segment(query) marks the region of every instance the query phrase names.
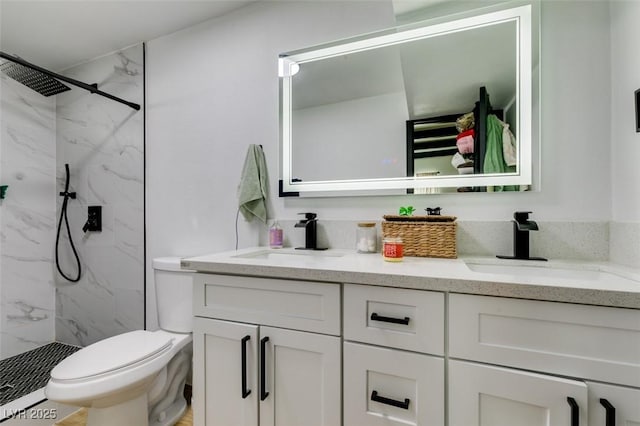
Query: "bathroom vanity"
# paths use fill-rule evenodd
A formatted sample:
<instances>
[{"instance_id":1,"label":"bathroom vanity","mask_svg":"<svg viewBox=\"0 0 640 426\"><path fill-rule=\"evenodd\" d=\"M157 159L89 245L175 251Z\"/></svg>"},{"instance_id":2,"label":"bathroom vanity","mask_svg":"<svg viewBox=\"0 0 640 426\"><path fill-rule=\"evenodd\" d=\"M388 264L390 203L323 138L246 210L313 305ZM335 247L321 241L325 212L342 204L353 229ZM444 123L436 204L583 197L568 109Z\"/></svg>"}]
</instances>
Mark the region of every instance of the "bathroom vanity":
<instances>
[{"instance_id":1,"label":"bathroom vanity","mask_svg":"<svg viewBox=\"0 0 640 426\"><path fill-rule=\"evenodd\" d=\"M407 258L401 263L386 263L379 255L330 250L322 254L255 248L182 260L182 267L197 270L194 287L194 425L202 425L422 425L511 425L516 417L522 425L560 425L605 426L640 423L640 277L637 270L620 268L614 265L572 262L531 263L490 259L439 259Z\"/></svg>"}]
</instances>

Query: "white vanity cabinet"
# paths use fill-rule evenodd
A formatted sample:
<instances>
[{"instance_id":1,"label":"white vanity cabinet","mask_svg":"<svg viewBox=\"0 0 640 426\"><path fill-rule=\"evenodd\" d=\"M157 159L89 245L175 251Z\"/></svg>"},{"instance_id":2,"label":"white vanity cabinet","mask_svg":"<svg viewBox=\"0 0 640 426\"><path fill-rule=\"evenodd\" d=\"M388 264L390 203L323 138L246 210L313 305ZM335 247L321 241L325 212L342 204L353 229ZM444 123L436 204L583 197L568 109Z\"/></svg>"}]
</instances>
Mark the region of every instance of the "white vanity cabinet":
<instances>
[{"instance_id":1,"label":"white vanity cabinet","mask_svg":"<svg viewBox=\"0 0 640 426\"><path fill-rule=\"evenodd\" d=\"M449 298L449 426L494 425L513 424L513 418L522 419L521 425L615 426L624 424L621 419L637 420L640 389L640 310L635 310L471 295L451 294ZM606 421L606 411L600 403L601 398L606 399L612 407L619 407L616 423ZM485 364L501 365L509 368L489 366ZM593 381L610 383L605 385Z\"/></svg>"},{"instance_id":2,"label":"white vanity cabinet","mask_svg":"<svg viewBox=\"0 0 640 426\"><path fill-rule=\"evenodd\" d=\"M305 281L299 267L294 270L299 280L255 276L272 270L259 268L247 271L233 268L235 275L196 273L194 281L194 350L193 401L195 426L626 426L640 425L640 310L516 298L520 296L538 297L515 284L505 287L504 297L450 292L440 286L441 291L392 287L406 282L407 286L426 287L434 283L389 275L390 286L343 283L353 271L318 270L309 277L324 277L329 282ZM541 294L553 299L556 287L540 285ZM606 290L600 290L598 301L608 304ZM495 291L497 283L486 283L486 288ZM278 276L287 276L289 271L277 270Z\"/></svg>"},{"instance_id":3,"label":"white vanity cabinet","mask_svg":"<svg viewBox=\"0 0 640 426\"><path fill-rule=\"evenodd\" d=\"M575 426L586 426L587 386L582 382L507 368L497 367L461 361L450 360L448 372L449 388L449 426L554 426L558 425Z\"/></svg>"},{"instance_id":4,"label":"white vanity cabinet","mask_svg":"<svg viewBox=\"0 0 640 426\"><path fill-rule=\"evenodd\" d=\"M444 293L345 284L343 297L344 309L344 374L343 378L344 412L344 426L445 425L445 412L444 391L445 387L444 336Z\"/></svg>"},{"instance_id":5,"label":"white vanity cabinet","mask_svg":"<svg viewBox=\"0 0 640 426\"><path fill-rule=\"evenodd\" d=\"M589 426L627 426L640 425L640 389L633 389L624 387L591 382L587 382L589 397Z\"/></svg>"},{"instance_id":6,"label":"white vanity cabinet","mask_svg":"<svg viewBox=\"0 0 640 426\"><path fill-rule=\"evenodd\" d=\"M196 317L194 321L194 426L224 426L241 425L282 426L315 425L333 426L341 424L341 351L340 326L340 284L206 274L196 274L194 305Z\"/></svg>"}]
</instances>

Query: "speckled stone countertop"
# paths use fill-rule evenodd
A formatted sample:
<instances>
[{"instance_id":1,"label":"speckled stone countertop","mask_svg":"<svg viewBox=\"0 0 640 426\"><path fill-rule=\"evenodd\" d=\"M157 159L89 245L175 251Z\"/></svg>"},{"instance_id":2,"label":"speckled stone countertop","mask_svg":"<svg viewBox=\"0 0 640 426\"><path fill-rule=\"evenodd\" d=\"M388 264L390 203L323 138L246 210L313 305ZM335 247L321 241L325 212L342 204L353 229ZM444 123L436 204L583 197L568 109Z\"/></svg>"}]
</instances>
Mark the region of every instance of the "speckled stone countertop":
<instances>
[{"instance_id":1,"label":"speckled stone countertop","mask_svg":"<svg viewBox=\"0 0 640 426\"><path fill-rule=\"evenodd\" d=\"M361 254L348 250L331 250L320 252L313 252L256 247L182 259L180 267L201 272L340 283L363 284L403 288L554 301L640 309L640 270L605 262L551 260L547 262L507 260L486 257L446 259L406 257L402 262L385 262L380 254Z\"/></svg>"}]
</instances>

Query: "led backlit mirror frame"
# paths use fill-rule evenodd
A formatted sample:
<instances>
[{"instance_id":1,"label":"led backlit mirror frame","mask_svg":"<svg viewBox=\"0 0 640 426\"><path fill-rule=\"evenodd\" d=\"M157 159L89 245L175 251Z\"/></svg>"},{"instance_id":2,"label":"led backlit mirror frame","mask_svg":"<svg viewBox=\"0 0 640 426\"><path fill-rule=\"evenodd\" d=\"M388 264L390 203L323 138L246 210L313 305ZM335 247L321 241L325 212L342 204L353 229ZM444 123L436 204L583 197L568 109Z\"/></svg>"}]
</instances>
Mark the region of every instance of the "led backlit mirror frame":
<instances>
[{"instance_id":1,"label":"led backlit mirror frame","mask_svg":"<svg viewBox=\"0 0 640 426\"><path fill-rule=\"evenodd\" d=\"M282 192L320 193L339 191L364 191L364 194L376 195L376 190L459 187L477 187L503 185L532 185L532 179L532 5L525 5L455 20L417 27L413 26L405 31L399 27L398 31L364 38L355 38L339 44L330 44L312 49L280 55L279 63L281 98L281 164ZM515 173L483 174L448 176L410 177L311 181L297 182L292 173L292 151L293 147L292 132L292 81L301 64L399 44L509 22L516 22L516 46L517 51L516 66L516 89L517 109L516 122L518 146L518 161Z\"/></svg>"}]
</instances>

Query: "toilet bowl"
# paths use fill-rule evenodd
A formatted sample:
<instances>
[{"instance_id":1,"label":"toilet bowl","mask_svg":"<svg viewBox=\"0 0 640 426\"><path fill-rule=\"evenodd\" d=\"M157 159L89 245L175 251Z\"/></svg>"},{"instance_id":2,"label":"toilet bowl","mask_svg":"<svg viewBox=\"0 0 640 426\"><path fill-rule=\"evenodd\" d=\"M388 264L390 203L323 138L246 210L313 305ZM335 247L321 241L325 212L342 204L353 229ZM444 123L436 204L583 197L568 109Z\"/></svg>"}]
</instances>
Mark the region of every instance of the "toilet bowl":
<instances>
[{"instance_id":1,"label":"toilet bowl","mask_svg":"<svg viewBox=\"0 0 640 426\"><path fill-rule=\"evenodd\" d=\"M65 404L88 408L87 426L117 425L122 426L169 426L178 421L186 409L186 401L183 396L183 388L191 367L192 317L192 271L180 270L179 258L159 258L153 260L157 304L160 329L155 331L138 330L111 337L83 348L64 360L53 369L45 393L48 399Z\"/></svg>"}]
</instances>

